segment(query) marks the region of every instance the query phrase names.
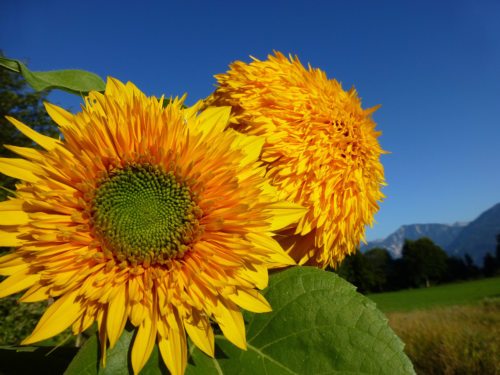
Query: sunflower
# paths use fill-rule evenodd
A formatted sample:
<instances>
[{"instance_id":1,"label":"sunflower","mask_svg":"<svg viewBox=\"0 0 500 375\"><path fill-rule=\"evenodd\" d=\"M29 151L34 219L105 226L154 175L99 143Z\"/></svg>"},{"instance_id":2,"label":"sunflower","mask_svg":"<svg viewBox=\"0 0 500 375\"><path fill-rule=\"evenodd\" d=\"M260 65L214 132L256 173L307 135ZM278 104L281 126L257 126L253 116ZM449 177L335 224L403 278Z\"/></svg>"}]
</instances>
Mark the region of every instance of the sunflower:
<instances>
[{"instance_id":1,"label":"sunflower","mask_svg":"<svg viewBox=\"0 0 500 375\"><path fill-rule=\"evenodd\" d=\"M17 247L13 252L0 258L0 273L9 276L0 285L0 297L27 289L20 301L31 302L53 299L32 333L22 344L30 344L53 336L71 326L74 334L82 333L96 321L104 366L106 349L114 346L128 321L136 331L130 358L133 371L137 374L147 361L156 342L170 373L183 374L187 359L186 335L198 347L210 356L214 355L213 323L217 324L227 339L242 349L246 348L245 329L240 307L253 312L266 312L272 309L258 291L268 284L268 269L295 263L272 237L275 231L297 221L305 212L297 205L276 200L277 192L264 180L265 168L257 161L264 140L255 136L246 136L226 128L230 113L229 108L210 108L200 113L199 107L183 109L182 100L175 99L165 106L163 98L147 97L133 85L109 78L104 94L91 91L81 112L75 115L51 104L46 105L47 112L60 127L62 138L58 140L39 134L13 118L8 119L22 133L41 146L43 150L11 146L6 146L23 158L0 158L0 172L21 180L14 197L0 204L0 246Z\"/></svg>"},{"instance_id":2,"label":"sunflower","mask_svg":"<svg viewBox=\"0 0 500 375\"><path fill-rule=\"evenodd\" d=\"M217 90L205 101L207 106L231 106L233 110L233 128L246 134L265 136L262 159L267 165L269 179L280 193L280 197L303 205L308 210L296 226L280 232L281 243L300 264L311 264L323 267L338 265L346 255L354 252L364 238L365 226L372 225L374 214L379 210L378 202L384 198L380 188L385 185L383 168L380 162L380 156L383 152L377 139L381 132L376 131L371 115L376 108L363 110L355 89L344 91L338 81L330 79L320 69L304 68L297 57L288 59L282 54L277 52L265 61L254 59L251 63L235 62L226 73L215 76L218 82Z\"/></svg>"}]
</instances>

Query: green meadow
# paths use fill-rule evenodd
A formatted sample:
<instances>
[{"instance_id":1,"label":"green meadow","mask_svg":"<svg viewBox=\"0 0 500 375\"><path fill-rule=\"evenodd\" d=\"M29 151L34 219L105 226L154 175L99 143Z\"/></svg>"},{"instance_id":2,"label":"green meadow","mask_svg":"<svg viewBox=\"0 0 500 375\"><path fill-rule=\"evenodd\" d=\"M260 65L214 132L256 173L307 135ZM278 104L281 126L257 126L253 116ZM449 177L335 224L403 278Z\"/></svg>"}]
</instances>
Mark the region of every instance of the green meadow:
<instances>
[{"instance_id":1,"label":"green meadow","mask_svg":"<svg viewBox=\"0 0 500 375\"><path fill-rule=\"evenodd\" d=\"M465 374L469 375L500 374L500 366L498 362L500 355L500 277L491 278L443 285L427 288L368 295L387 316L391 327L405 344L405 351L411 360L418 375L446 375Z\"/></svg>"},{"instance_id":2,"label":"green meadow","mask_svg":"<svg viewBox=\"0 0 500 375\"><path fill-rule=\"evenodd\" d=\"M406 311L436 307L471 304L477 303L486 298L491 298L500 297L500 277L495 277L471 281L441 285L427 288L403 290L403 291L381 293L368 295L377 305L379 309L386 313L400 311Z\"/></svg>"}]
</instances>

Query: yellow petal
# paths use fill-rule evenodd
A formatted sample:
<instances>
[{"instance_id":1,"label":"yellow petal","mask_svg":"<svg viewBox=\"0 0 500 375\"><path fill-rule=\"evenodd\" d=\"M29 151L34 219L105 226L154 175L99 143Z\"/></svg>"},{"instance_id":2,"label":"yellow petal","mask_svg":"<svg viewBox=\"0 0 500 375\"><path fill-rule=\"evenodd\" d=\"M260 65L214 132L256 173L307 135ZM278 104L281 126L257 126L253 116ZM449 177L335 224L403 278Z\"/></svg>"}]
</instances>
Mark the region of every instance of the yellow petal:
<instances>
[{"instance_id":1,"label":"yellow petal","mask_svg":"<svg viewBox=\"0 0 500 375\"><path fill-rule=\"evenodd\" d=\"M1 213L0 218L0 225L21 225L26 224L29 222L29 218L27 213L23 211L10 211L2 210L0 209Z\"/></svg>"},{"instance_id":2,"label":"yellow petal","mask_svg":"<svg viewBox=\"0 0 500 375\"><path fill-rule=\"evenodd\" d=\"M269 279L268 270L267 265L254 265L253 268L248 267L239 269L238 271L241 276L245 279L249 281L259 289L263 289L267 287Z\"/></svg>"},{"instance_id":3,"label":"yellow petal","mask_svg":"<svg viewBox=\"0 0 500 375\"><path fill-rule=\"evenodd\" d=\"M35 165L28 161L23 159L5 158L0 158L0 172L8 176L30 182L36 183L40 179L32 171L39 171L39 169L35 167Z\"/></svg>"},{"instance_id":4,"label":"yellow petal","mask_svg":"<svg viewBox=\"0 0 500 375\"><path fill-rule=\"evenodd\" d=\"M4 255L0 257L0 268L6 266L17 265L25 262L21 256L17 253L13 252Z\"/></svg>"},{"instance_id":5,"label":"yellow petal","mask_svg":"<svg viewBox=\"0 0 500 375\"><path fill-rule=\"evenodd\" d=\"M7 276L13 275L17 273L27 269L30 266L27 264L20 264L16 265L8 266L0 268L0 275Z\"/></svg>"},{"instance_id":6,"label":"yellow petal","mask_svg":"<svg viewBox=\"0 0 500 375\"><path fill-rule=\"evenodd\" d=\"M131 323L135 326L139 326L143 321L146 317L147 310L146 309L143 304L139 302L140 303L135 303L131 304L130 319ZM131 299L133 297L129 294Z\"/></svg>"},{"instance_id":7,"label":"yellow petal","mask_svg":"<svg viewBox=\"0 0 500 375\"><path fill-rule=\"evenodd\" d=\"M96 318L96 309L95 305L93 306L87 306L85 313L83 313L81 318L74 323L72 327L73 333L75 335L79 334L87 329L95 322Z\"/></svg>"},{"instance_id":8,"label":"yellow petal","mask_svg":"<svg viewBox=\"0 0 500 375\"><path fill-rule=\"evenodd\" d=\"M9 275L13 275L29 268L29 264L20 256L16 253L11 253L4 256L0 257L0 274L5 276Z\"/></svg>"},{"instance_id":9,"label":"yellow petal","mask_svg":"<svg viewBox=\"0 0 500 375\"><path fill-rule=\"evenodd\" d=\"M239 306L249 311L257 313L263 313L273 311L270 305L264 297L257 291L253 289L241 289L237 288L235 293L229 295L228 298Z\"/></svg>"},{"instance_id":10,"label":"yellow petal","mask_svg":"<svg viewBox=\"0 0 500 375\"><path fill-rule=\"evenodd\" d=\"M270 208L272 213L270 220L270 230L273 231L285 228L290 225L299 221L308 210L303 207L294 203L283 201L272 204Z\"/></svg>"},{"instance_id":11,"label":"yellow petal","mask_svg":"<svg viewBox=\"0 0 500 375\"><path fill-rule=\"evenodd\" d=\"M265 141L265 137L246 135L244 135L232 129L229 129L226 131L237 136L236 137L231 146L232 149L238 150L242 150L247 156L239 161L240 165L246 165L250 163L254 162L258 160L263 146Z\"/></svg>"},{"instance_id":12,"label":"yellow petal","mask_svg":"<svg viewBox=\"0 0 500 375\"><path fill-rule=\"evenodd\" d=\"M295 261L283 250L281 246L278 242L268 235L261 233L254 232L256 233L248 233L246 236L247 239L251 241L254 246L263 248L271 250L268 255L276 264L272 266L295 265Z\"/></svg>"},{"instance_id":13,"label":"yellow petal","mask_svg":"<svg viewBox=\"0 0 500 375\"><path fill-rule=\"evenodd\" d=\"M15 247L20 246L25 242L22 240L16 237L20 234L17 232L10 232L2 230L0 230L0 247Z\"/></svg>"},{"instance_id":14,"label":"yellow petal","mask_svg":"<svg viewBox=\"0 0 500 375\"><path fill-rule=\"evenodd\" d=\"M107 79L106 83L105 94L110 96L121 97L123 96L123 91L125 91L126 87L122 82L115 78L111 77L108 76Z\"/></svg>"},{"instance_id":15,"label":"yellow petal","mask_svg":"<svg viewBox=\"0 0 500 375\"><path fill-rule=\"evenodd\" d=\"M61 127L66 127L70 126L73 122L74 115L62 108L47 102L44 102L45 109L49 115L54 121L55 123Z\"/></svg>"},{"instance_id":16,"label":"yellow petal","mask_svg":"<svg viewBox=\"0 0 500 375\"><path fill-rule=\"evenodd\" d=\"M83 312L80 302L75 301L78 291L74 291L63 296L51 305L48 308L42 317L31 335L21 343L25 345L40 341L54 336L58 334L74 323L80 317Z\"/></svg>"},{"instance_id":17,"label":"yellow petal","mask_svg":"<svg viewBox=\"0 0 500 375\"><path fill-rule=\"evenodd\" d=\"M245 326L241 312L237 306L230 301L219 300L216 309L215 318L224 335L228 340L241 349L246 350L247 346L246 345Z\"/></svg>"},{"instance_id":18,"label":"yellow petal","mask_svg":"<svg viewBox=\"0 0 500 375\"><path fill-rule=\"evenodd\" d=\"M203 100L200 100L197 102L192 106L185 109L184 110L184 115L187 120L188 120L196 116L200 110L205 105Z\"/></svg>"},{"instance_id":19,"label":"yellow petal","mask_svg":"<svg viewBox=\"0 0 500 375\"><path fill-rule=\"evenodd\" d=\"M10 122L20 131L26 136L44 148L49 151L57 147L59 143L59 141L50 137L41 134L33 130L29 127L14 118L10 117L11 116L6 116L7 120Z\"/></svg>"},{"instance_id":20,"label":"yellow petal","mask_svg":"<svg viewBox=\"0 0 500 375\"><path fill-rule=\"evenodd\" d=\"M30 287L37 282L40 278L40 276L36 274L29 274L27 270L22 271L10 276L2 282L0 284L0 298L16 293Z\"/></svg>"},{"instance_id":21,"label":"yellow petal","mask_svg":"<svg viewBox=\"0 0 500 375\"><path fill-rule=\"evenodd\" d=\"M22 210L24 200L18 199L11 199L4 201L0 202L0 211L9 211L16 210L14 211Z\"/></svg>"},{"instance_id":22,"label":"yellow petal","mask_svg":"<svg viewBox=\"0 0 500 375\"><path fill-rule=\"evenodd\" d=\"M151 353L153 349L156 338L156 319L151 319L148 315L142 322L138 329L133 345L131 356L132 367L134 372L134 374L138 374L144 366L149 358Z\"/></svg>"},{"instance_id":23,"label":"yellow petal","mask_svg":"<svg viewBox=\"0 0 500 375\"><path fill-rule=\"evenodd\" d=\"M97 322L99 341L100 346L101 350L101 359L102 367L106 367L107 349L107 335L105 327L105 310L101 308L97 310L97 319L96 317Z\"/></svg>"},{"instance_id":24,"label":"yellow petal","mask_svg":"<svg viewBox=\"0 0 500 375\"><path fill-rule=\"evenodd\" d=\"M19 155L25 158L33 160L39 161L43 160L44 157L42 153L38 150L31 148L25 147L21 147L9 145L5 145L5 149L6 148Z\"/></svg>"},{"instance_id":25,"label":"yellow petal","mask_svg":"<svg viewBox=\"0 0 500 375\"><path fill-rule=\"evenodd\" d=\"M213 331L210 324L207 320L203 318L199 318L197 322L192 322L188 319L184 319L184 326L190 338L196 346L208 355L214 358L214 336Z\"/></svg>"},{"instance_id":26,"label":"yellow petal","mask_svg":"<svg viewBox=\"0 0 500 375\"><path fill-rule=\"evenodd\" d=\"M202 112L197 118L196 124L190 123L195 126L190 126L191 131L197 133L201 132L206 135L210 134L214 134L221 133L226 129L229 120L231 109L230 107L209 107Z\"/></svg>"},{"instance_id":27,"label":"yellow petal","mask_svg":"<svg viewBox=\"0 0 500 375\"><path fill-rule=\"evenodd\" d=\"M184 329L183 329L180 321L172 314L168 318L168 333L167 337L160 336L158 344L162 357L169 370L172 375L183 375L187 364L187 344ZM165 324L164 322L159 324Z\"/></svg>"},{"instance_id":28,"label":"yellow petal","mask_svg":"<svg viewBox=\"0 0 500 375\"><path fill-rule=\"evenodd\" d=\"M122 285L117 287L119 289L115 296L109 304L107 316L107 321L106 326L108 337L110 344L110 348L113 348L122 333L126 323L127 319L127 309L128 303L126 297L126 285Z\"/></svg>"},{"instance_id":29,"label":"yellow petal","mask_svg":"<svg viewBox=\"0 0 500 375\"><path fill-rule=\"evenodd\" d=\"M24 293L24 295L18 300L21 302L37 302L41 301L46 300L48 299L50 295L49 292L50 286L46 286L34 285Z\"/></svg>"}]
</instances>

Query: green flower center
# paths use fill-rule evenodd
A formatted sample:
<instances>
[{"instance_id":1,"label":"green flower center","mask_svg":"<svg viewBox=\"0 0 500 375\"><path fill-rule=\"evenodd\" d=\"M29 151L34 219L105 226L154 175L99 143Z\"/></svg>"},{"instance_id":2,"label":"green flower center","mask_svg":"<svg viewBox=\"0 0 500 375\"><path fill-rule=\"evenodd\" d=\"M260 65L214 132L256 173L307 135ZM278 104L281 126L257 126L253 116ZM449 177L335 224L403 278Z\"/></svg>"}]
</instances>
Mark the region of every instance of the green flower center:
<instances>
[{"instance_id":1,"label":"green flower center","mask_svg":"<svg viewBox=\"0 0 500 375\"><path fill-rule=\"evenodd\" d=\"M92 221L95 232L102 242L104 248L111 251L119 260L128 260L134 263L164 263L170 259L182 256L195 240L200 232L199 221L202 212L197 205L188 186L178 180L172 172L166 172L157 166L145 165L131 165L113 171L106 177L101 180L92 201Z\"/></svg>"}]
</instances>

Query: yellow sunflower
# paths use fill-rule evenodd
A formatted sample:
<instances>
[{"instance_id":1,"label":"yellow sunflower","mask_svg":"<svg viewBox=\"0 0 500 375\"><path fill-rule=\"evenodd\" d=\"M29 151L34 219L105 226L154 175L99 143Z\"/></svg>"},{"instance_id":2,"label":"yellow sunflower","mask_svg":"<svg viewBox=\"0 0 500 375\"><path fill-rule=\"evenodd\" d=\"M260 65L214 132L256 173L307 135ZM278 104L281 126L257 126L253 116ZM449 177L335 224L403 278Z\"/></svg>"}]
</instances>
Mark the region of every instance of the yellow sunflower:
<instances>
[{"instance_id":1,"label":"yellow sunflower","mask_svg":"<svg viewBox=\"0 0 500 375\"><path fill-rule=\"evenodd\" d=\"M0 246L16 247L15 251L0 258L0 274L9 276L0 285L0 297L28 289L20 299L23 303L55 298L23 345L50 338L71 326L75 335L97 322L104 362L107 347L114 347L128 320L137 329L131 355L132 368L137 374L147 361L156 341L166 365L173 374L183 374L187 362L186 333L198 347L210 356L214 356L214 338L210 322L216 322L228 340L244 350L246 345L244 324L239 307L255 312L270 312L270 306L257 290L267 286L268 268L294 264L292 260L272 237L275 231L297 221L305 212L298 205L277 201L275 190L264 180L265 168L257 161L264 140L258 137L246 136L227 128L230 108L211 108L200 113L197 108L183 109L181 100L174 100L165 107L162 99L148 98L131 83L124 84L110 77L104 94L93 92L86 98L82 112L75 115L48 103L47 111L60 128L63 138L58 140L39 134L13 118L8 121L45 150L6 146L23 158L0 158L0 172L21 180L14 197L0 204Z\"/></svg>"},{"instance_id":2,"label":"yellow sunflower","mask_svg":"<svg viewBox=\"0 0 500 375\"><path fill-rule=\"evenodd\" d=\"M281 243L300 264L314 264L322 267L335 266L348 254L354 252L364 238L365 226L373 224L373 217L379 208L378 203L383 197L381 188L385 183L380 157L383 152L377 139L381 132L376 131L371 115L376 108L363 110L355 89L344 91L338 81L329 79L323 71L311 68L305 69L297 57L288 59L278 51L264 62L256 59L248 64L240 61L233 63L228 72L216 76L218 88L206 101L206 105L221 106L232 106L234 116L233 127L242 133L266 136L262 159L267 165L269 179L281 194L281 198L302 204L309 210L295 227L281 232Z\"/></svg>"}]
</instances>

